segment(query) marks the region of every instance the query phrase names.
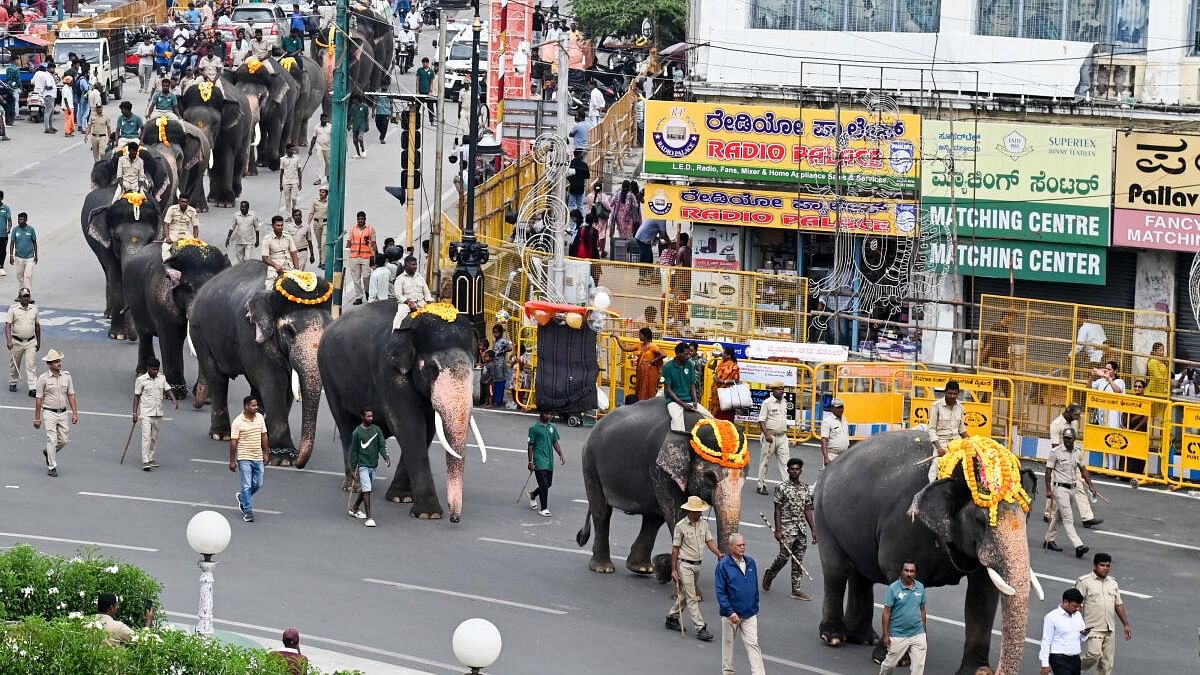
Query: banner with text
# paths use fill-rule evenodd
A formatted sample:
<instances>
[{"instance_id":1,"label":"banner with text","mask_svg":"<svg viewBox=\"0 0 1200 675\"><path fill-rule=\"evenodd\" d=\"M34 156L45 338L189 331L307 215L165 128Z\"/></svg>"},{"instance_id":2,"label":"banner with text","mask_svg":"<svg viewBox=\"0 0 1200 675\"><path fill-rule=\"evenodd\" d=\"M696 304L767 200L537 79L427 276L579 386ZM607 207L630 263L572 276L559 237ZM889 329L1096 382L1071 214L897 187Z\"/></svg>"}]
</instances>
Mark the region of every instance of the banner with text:
<instances>
[{"instance_id":1,"label":"banner with text","mask_svg":"<svg viewBox=\"0 0 1200 675\"><path fill-rule=\"evenodd\" d=\"M1118 246L1191 252L1200 249L1200 193L1200 136L1135 132L1117 135L1116 178L1113 199L1114 209L1113 245Z\"/></svg>"},{"instance_id":2,"label":"banner with text","mask_svg":"<svg viewBox=\"0 0 1200 675\"><path fill-rule=\"evenodd\" d=\"M1004 278L1098 285L1106 284L1107 248L1027 241L987 240L964 241L960 240L953 255L949 246L944 244L934 244L929 259L937 271L993 278Z\"/></svg>"},{"instance_id":3,"label":"banner with text","mask_svg":"<svg viewBox=\"0 0 1200 675\"><path fill-rule=\"evenodd\" d=\"M915 160L921 136L921 119L918 115L847 110L839 114L831 110L772 106L754 106L720 103L646 101L644 171L653 174L775 182L845 189L881 188L914 194L919 184L920 166Z\"/></svg>"},{"instance_id":4,"label":"banner with text","mask_svg":"<svg viewBox=\"0 0 1200 675\"><path fill-rule=\"evenodd\" d=\"M813 196L794 193L744 190L733 187L706 187L648 184L645 190L646 200L642 217L684 221L696 223L771 227L830 233L840 229L857 233L909 237L917 232L917 208L914 203L861 197Z\"/></svg>"},{"instance_id":5,"label":"banner with text","mask_svg":"<svg viewBox=\"0 0 1200 675\"><path fill-rule=\"evenodd\" d=\"M922 128L922 204L933 227L955 227L959 237L1010 239L1107 247L1110 242L1110 187L1113 173L1113 130L1107 129L997 122L957 122L952 127L948 121L924 120Z\"/></svg>"}]
</instances>

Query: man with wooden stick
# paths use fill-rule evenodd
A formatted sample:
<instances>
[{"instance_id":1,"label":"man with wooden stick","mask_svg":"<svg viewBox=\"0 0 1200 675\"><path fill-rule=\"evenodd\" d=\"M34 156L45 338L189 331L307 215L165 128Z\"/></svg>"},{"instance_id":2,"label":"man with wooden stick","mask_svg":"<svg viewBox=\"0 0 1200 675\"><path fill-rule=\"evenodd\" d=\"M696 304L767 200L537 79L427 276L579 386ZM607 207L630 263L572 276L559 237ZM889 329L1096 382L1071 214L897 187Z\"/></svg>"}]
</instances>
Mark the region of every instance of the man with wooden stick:
<instances>
[{"instance_id":1,"label":"man with wooden stick","mask_svg":"<svg viewBox=\"0 0 1200 675\"><path fill-rule=\"evenodd\" d=\"M811 487L800 480L803 464L800 458L792 458L787 461L788 480L778 485L775 490L774 533L781 550L763 576L762 586L764 591L769 591L773 578L791 561L791 597L799 600L812 601L811 597L801 591L800 585L804 572L802 562L807 549L808 533L812 532L812 544L816 544L815 528L813 517Z\"/></svg>"},{"instance_id":2,"label":"man with wooden stick","mask_svg":"<svg viewBox=\"0 0 1200 675\"><path fill-rule=\"evenodd\" d=\"M722 556L703 516L709 505L699 497L692 495L681 508L687 513L674 527L671 562L672 566L672 578L676 586L676 596L672 607L666 618L665 627L669 630L683 632L680 622L683 605L687 605L698 639L706 642L714 639L707 627L699 607L700 600L696 587L705 547L720 560Z\"/></svg>"}]
</instances>

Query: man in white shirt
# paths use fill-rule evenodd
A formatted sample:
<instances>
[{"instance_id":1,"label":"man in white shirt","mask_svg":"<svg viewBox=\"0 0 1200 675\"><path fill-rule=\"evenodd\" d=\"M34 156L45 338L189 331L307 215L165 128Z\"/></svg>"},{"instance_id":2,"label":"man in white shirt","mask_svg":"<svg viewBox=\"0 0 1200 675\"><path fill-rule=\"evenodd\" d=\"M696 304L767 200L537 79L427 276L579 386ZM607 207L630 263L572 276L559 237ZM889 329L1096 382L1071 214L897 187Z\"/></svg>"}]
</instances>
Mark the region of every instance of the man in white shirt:
<instances>
[{"instance_id":1,"label":"man in white shirt","mask_svg":"<svg viewBox=\"0 0 1200 675\"><path fill-rule=\"evenodd\" d=\"M1077 332L1075 351L1078 365L1084 356L1088 363L1099 365L1104 359L1104 346L1107 341L1106 333L1102 326L1092 321L1092 316L1086 312L1081 314L1082 322Z\"/></svg>"},{"instance_id":2,"label":"man in white shirt","mask_svg":"<svg viewBox=\"0 0 1200 675\"><path fill-rule=\"evenodd\" d=\"M406 72L412 67L416 44L416 35L407 24L403 24L400 32L396 39L399 44L400 50L401 68L403 72Z\"/></svg>"},{"instance_id":3,"label":"man in white shirt","mask_svg":"<svg viewBox=\"0 0 1200 675\"><path fill-rule=\"evenodd\" d=\"M136 50L136 54L138 58L138 64L139 92L144 92L151 83L153 72L155 50L151 37L146 37L143 43L137 46Z\"/></svg>"},{"instance_id":4,"label":"man in white shirt","mask_svg":"<svg viewBox=\"0 0 1200 675\"><path fill-rule=\"evenodd\" d=\"M1047 614L1044 619L1041 646L1039 653L1040 667L1040 675L1078 675L1081 671L1081 658L1082 644L1090 631L1085 625L1084 620L1080 611L1084 598L1078 589L1070 588L1063 592L1061 605Z\"/></svg>"},{"instance_id":5,"label":"man in white shirt","mask_svg":"<svg viewBox=\"0 0 1200 675\"><path fill-rule=\"evenodd\" d=\"M320 124L315 129L309 145L309 158L315 151L319 151L321 155L326 181L330 176L330 162L331 136L332 128L329 123L329 117L324 114L320 114ZM319 178L314 181L314 185L320 185L323 179Z\"/></svg>"},{"instance_id":6,"label":"man in white shirt","mask_svg":"<svg viewBox=\"0 0 1200 675\"><path fill-rule=\"evenodd\" d=\"M589 95L589 110L588 117L592 120L593 124L598 124L607 110L607 103L598 83L594 82Z\"/></svg>"},{"instance_id":7,"label":"man in white shirt","mask_svg":"<svg viewBox=\"0 0 1200 675\"><path fill-rule=\"evenodd\" d=\"M1093 375L1094 379L1091 385L1092 389L1101 392L1117 394L1126 394L1126 388L1125 381L1118 376L1119 363L1114 360L1106 363L1101 367L1094 370ZM1092 423L1115 429L1123 428L1122 415L1119 409L1095 409ZM1122 460L1121 455L1105 454L1105 465L1110 469L1120 469Z\"/></svg>"},{"instance_id":8,"label":"man in white shirt","mask_svg":"<svg viewBox=\"0 0 1200 675\"><path fill-rule=\"evenodd\" d=\"M848 426L844 419L844 403L841 399L835 398L830 402L830 409L824 413L820 430L820 438L823 463L827 466L830 462L848 449L849 443Z\"/></svg>"},{"instance_id":9,"label":"man in white shirt","mask_svg":"<svg viewBox=\"0 0 1200 675\"><path fill-rule=\"evenodd\" d=\"M57 132L52 122L57 96L57 83L54 71L56 65L52 63L39 65L37 72L33 76L31 83L34 92L42 98L44 113L44 133L52 134Z\"/></svg>"},{"instance_id":10,"label":"man in white shirt","mask_svg":"<svg viewBox=\"0 0 1200 675\"><path fill-rule=\"evenodd\" d=\"M404 271L395 278L394 289L397 300L397 309L393 324L393 330L399 330L403 321L410 313L434 301L433 297L423 277L417 274L417 262L415 257L407 256L404 260Z\"/></svg>"},{"instance_id":11,"label":"man in white shirt","mask_svg":"<svg viewBox=\"0 0 1200 675\"><path fill-rule=\"evenodd\" d=\"M238 28L236 32L236 37L231 50L231 66L235 69L242 65L245 60L250 54L252 50L251 44L249 40L246 36L244 28Z\"/></svg>"},{"instance_id":12,"label":"man in white shirt","mask_svg":"<svg viewBox=\"0 0 1200 675\"><path fill-rule=\"evenodd\" d=\"M373 302L389 298L389 283L391 279L391 271L386 262L386 257L382 254L376 254L371 262L372 268L371 274L369 278L367 302Z\"/></svg>"}]
</instances>

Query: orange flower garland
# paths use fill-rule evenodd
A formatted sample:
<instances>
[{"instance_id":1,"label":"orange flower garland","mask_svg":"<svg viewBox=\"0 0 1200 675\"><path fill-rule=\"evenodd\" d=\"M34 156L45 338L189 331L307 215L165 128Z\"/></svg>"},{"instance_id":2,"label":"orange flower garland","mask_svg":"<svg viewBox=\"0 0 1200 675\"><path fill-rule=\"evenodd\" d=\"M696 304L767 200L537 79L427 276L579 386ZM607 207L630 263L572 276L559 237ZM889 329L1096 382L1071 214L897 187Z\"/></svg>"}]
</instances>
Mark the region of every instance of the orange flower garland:
<instances>
[{"instance_id":1,"label":"orange flower garland","mask_svg":"<svg viewBox=\"0 0 1200 675\"><path fill-rule=\"evenodd\" d=\"M996 527L998 506L1004 502L1015 503L1028 513L1030 506L1030 497L1021 484L1020 461L1014 453L989 437L970 437L965 439L956 439L950 443L946 454L938 460L937 478L941 479L951 477L956 466L961 465L974 503L978 506L989 510L989 522L992 527Z\"/></svg>"},{"instance_id":2,"label":"orange flower garland","mask_svg":"<svg viewBox=\"0 0 1200 675\"><path fill-rule=\"evenodd\" d=\"M739 469L748 466L750 460L746 438L734 423L724 420L706 418L700 420L692 427L690 447L705 460L726 468ZM718 448L708 448L700 436L700 432L705 428L711 428L712 433L718 444Z\"/></svg>"},{"instance_id":3,"label":"orange flower garland","mask_svg":"<svg viewBox=\"0 0 1200 675\"><path fill-rule=\"evenodd\" d=\"M332 285L328 286L322 295L310 299L302 298L291 293L284 288L284 282L289 279L303 290L311 292L317 287L317 276L311 272L296 270L288 270L276 280L274 287L277 292L291 302L303 305L319 305L330 299L333 293Z\"/></svg>"},{"instance_id":4,"label":"orange flower garland","mask_svg":"<svg viewBox=\"0 0 1200 675\"><path fill-rule=\"evenodd\" d=\"M157 118L156 123L158 130L159 141L166 146L170 146L171 144L168 139L166 129L169 119L165 114Z\"/></svg>"}]
</instances>

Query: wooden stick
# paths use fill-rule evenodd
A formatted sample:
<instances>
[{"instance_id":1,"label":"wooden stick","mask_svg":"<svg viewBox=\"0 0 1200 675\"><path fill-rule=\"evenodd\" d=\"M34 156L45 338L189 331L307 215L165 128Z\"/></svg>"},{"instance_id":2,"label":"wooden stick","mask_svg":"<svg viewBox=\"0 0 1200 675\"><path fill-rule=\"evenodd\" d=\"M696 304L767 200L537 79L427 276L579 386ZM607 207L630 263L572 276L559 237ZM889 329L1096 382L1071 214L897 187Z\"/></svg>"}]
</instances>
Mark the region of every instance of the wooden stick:
<instances>
[{"instance_id":1,"label":"wooden stick","mask_svg":"<svg viewBox=\"0 0 1200 675\"><path fill-rule=\"evenodd\" d=\"M788 552L788 554L794 564L798 566L801 571L808 579L812 580L811 575L800 560L792 553L790 549L784 547L781 541L780 543L780 547ZM761 518L773 535L775 534L775 529L762 511L759 514Z\"/></svg>"},{"instance_id":2,"label":"wooden stick","mask_svg":"<svg viewBox=\"0 0 1200 675\"><path fill-rule=\"evenodd\" d=\"M686 639L685 630L683 620L683 611L686 600L683 595L680 582L677 579L674 583L677 596L677 605L681 608L677 619L680 628L681 639Z\"/></svg>"},{"instance_id":3,"label":"wooden stick","mask_svg":"<svg viewBox=\"0 0 1200 675\"><path fill-rule=\"evenodd\" d=\"M530 471L527 477L523 487L517 499L513 504L519 504L521 500L522 496L527 496L527 490L529 482L533 475L533 471Z\"/></svg>"},{"instance_id":4,"label":"wooden stick","mask_svg":"<svg viewBox=\"0 0 1200 675\"><path fill-rule=\"evenodd\" d=\"M125 458L129 447L131 443L132 436L137 425L137 421L133 421L131 425L130 431L122 453L119 464L123 464Z\"/></svg>"}]
</instances>

